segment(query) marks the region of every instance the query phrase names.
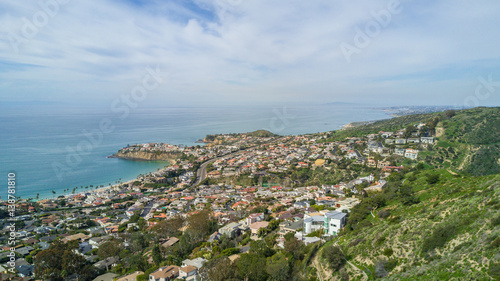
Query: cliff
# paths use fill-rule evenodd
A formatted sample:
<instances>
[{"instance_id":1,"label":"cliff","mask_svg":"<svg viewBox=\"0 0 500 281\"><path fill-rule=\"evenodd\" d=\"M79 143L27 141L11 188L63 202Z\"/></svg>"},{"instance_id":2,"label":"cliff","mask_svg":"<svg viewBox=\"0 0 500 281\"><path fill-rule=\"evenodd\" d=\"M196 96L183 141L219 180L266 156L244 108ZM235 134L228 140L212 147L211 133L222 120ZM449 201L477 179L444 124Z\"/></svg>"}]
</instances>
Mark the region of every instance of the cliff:
<instances>
[{"instance_id":1,"label":"cliff","mask_svg":"<svg viewBox=\"0 0 500 281\"><path fill-rule=\"evenodd\" d=\"M122 149L112 156L118 158L132 160L155 161L169 161L171 162L176 160L180 157L182 153L178 152L171 152L149 151L131 151Z\"/></svg>"}]
</instances>

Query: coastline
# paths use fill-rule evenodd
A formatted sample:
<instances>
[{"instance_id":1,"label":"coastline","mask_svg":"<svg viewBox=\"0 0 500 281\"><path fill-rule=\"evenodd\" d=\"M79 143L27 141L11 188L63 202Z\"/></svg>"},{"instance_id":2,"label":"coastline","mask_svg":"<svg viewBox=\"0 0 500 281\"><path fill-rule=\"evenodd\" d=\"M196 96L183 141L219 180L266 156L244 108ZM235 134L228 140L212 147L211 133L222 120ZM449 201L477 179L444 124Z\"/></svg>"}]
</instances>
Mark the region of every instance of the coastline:
<instances>
[{"instance_id":1,"label":"coastline","mask_svg":"<svg viewBox=\"0 0 500 281\"><path fill-rule=\"evenodd\" d=\"M130 184L134 182L139 180L139 174L132 179L114 184L101 187L94 189L90 189L77 192L69 194L63 194L57 195L57 194L50 196L44 197L40 197L37 201L36 199L32 199L32 201L36 202L46 200L58 200L67 199L83 193L97 194L108 191L109 189L113 189L117 187L119 187L126 184ZM169 164L162 168L153 172L162 172L172 165L175 165L175 162L168 162ZM28 200L28 198L23 198L19 198L23 200ZM141 161L139 160L128 160L131 161ZM60 196L64 196L61 199Z\"/></svg>"},{"instance_id":2,"label":"coastline","mask_svg":"<svg viewBox=\"0 0 500 281\"><path fill-rule=\"evenodd\" d=\"M20 198L24 200L31 198L33 201L38 191L40 193L39 200L48 199L57 199L58 196L72 196L71 190L76 186L87 186L92 183L94 187L86 189L79 188L74 192L77 194L88 192L96 192L95 187L106 183L106 186L100 187L97 190L107 189L118 184L108 185L107 183L114 183L120 178L124 180L130 179L119 184L131 181L136 180L138 175L156 171L157 168L163 168L164 165L159 164L155 167L150 167L149 171L146 165L132 168L133 164L117 172L110 173L106 170L97 170L92 167L88 168L84 162L78 169L84 169L89 171L82 171L82 174L89 174L97 176L87 176L81 180L79 176L71 179L71 181L69 175L62 186L54 176L44 178L43 181L38 181L20 190ZM324 118L328 118L332 120L336 120L332 125L316 121L314 123L308 122L306 123L318 129L312 129L299 123L290 124L287 128L292 128L289 133L279 131L278 133L288 135L296 135L307 134L311 132L325 132L349 128L356 125L359 122L352 122L345 122L354 119L352 115L348 116L343 110L336 116L320 115ZM207 132L200 132L196 135L190 134L189 139L196 140L195 144L203 145L201 136L215 132L223 133L228 132L236 132L236 129L216 128ZM113 156L107 147L103 152L97 150L95 154L101 153L99 157L111 160L121 159L125 162L135 160L132 162L150 162L149 159L133 159ZM392 118L387 112L374 109L375 115L359 117L374 120L378 120ZM24 170L19 170L20 175L25 174L25 182L31 182L31 179ZM115 142L122 147L129 138L126 135L126 138ZM180 139L170 142L175 145L185 143L187 141ZM88 157L93 164L100 159ZM107 161L102 161L98 166L109 165ZM111 165L122 167L127 165L119 165L111 163ZM52 194L50 190L55 190L57 194ZM51 162L56 162L57 160L50 159ZM381 115L375 112L385 113ZM62 191L68 188L70 191ZM350 115L352 111L348 111Z\"/></svg>"}]
</instances>

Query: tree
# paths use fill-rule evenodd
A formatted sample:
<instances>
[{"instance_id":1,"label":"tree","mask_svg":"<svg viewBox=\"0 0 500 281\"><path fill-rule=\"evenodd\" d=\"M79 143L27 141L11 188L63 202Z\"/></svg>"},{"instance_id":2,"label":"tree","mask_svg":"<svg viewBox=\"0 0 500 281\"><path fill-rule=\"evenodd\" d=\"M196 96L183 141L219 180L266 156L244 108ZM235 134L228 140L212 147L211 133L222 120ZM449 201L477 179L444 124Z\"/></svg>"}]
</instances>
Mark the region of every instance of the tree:
<instances>
[{"instance_id":1,"label":"tree","mask_svg":"<svg viewBox=\"0 0 500 281\"><path fill-rule=\"evenodd\" d=\"M258 240L256 241L251 241L250 244L250 253L264 256L265 257L269 257L273 255L274 255L275 251L272 248L268 247L264 240Z\"/></svg>"},{"instance_id":2,"label":"tree","mask_svg":"<svg viewBox=\"0 0 500 281\"><path fill-rule=\"evenodd\" d=\"M188 230L194 242L202 241L204 237L210 234L213 225L212 213L210 209L205 209L195 214L191 215L188 219L188 226L189 226Z\"/></svg>"},{"instance_id":3,"label":"tree","mask_svg":"<svg viewBox=\"0 0 500 281\"><path fill-rule=\"evenodd\" d=\"M155 233L158 238L166 238L174 236L176 236L179 231L179 229L183 226L184 222L184 221L183 217L179 216L179 215L165 221L160 222L152 228L152 232Z\"/></svg>"},{"instance_id":4,"label":"tree","mask_svg":"<svg viewBox=\"0 0 500 281\"><path fill-rule=\"evenodd\" d=\"M200 270L200 274L201 280L220 281L234 281L239 280L237 267L233 264L231 262L228 257L222 257L220 258L216 258L206 262Z\"/></svg>"},{"instance_id":5,"label":"tree","mask_svg":"<svg viewBox=\"0 0 500 281\"><path fill-rule=\"evenodd\" d=\"M269 275L271 280L280 281L284 281L289 280L290 273L290 269L287 258L282 252L276 254L271 257L267 258L266 266L266 270Z\"/></svg>"},{"instance_id":6,"label":"tree","mask_svg":"<svg viewBox=\"0 0 500 281\"><path fill-rule=\"evenodd\" d=\"M152 257L154 262L157 266L160 265L160 264L162 260L162 256L160 248L158 244L157 244L153 247L152 252Z\"/></svg>"},{"instance_id":7,"label":"tree","mask_svg":"<svg viewBox=\"0 0 500 281\"><path fill-rule=\"evenodd\" d=\"M268 275L266 271L266 257L257 254L243 253L237 261L237 266L239 270L240 274L242 278L248 281L253 281L266 280Z\"/></svg>"},{"instance_id":8,"label":"tree","mask_svg":"<svg viewBox=\"0 0 500 281\"><path fill-rule=\"evenodd\" d=\"M74 274L81 280L92 280L95 276L95 268L91 265L87 264L83 256L75 253L74 251L78 246L78 241L70 242L65 244L59 240L55 240L48 249L41 251L36 255L35 262L35 275L40 279L57 281L62 280L67 276Z\"/></svg>"},{"instance_id":9,"label":"tree","mask_svg":"<svg viewBox=\"0 0 500 281\"><path fill-rule=\"evenodd\" d=\"M285 240L284 245L284 251L289 254L296 260L302 260L304 256L305 245L295 237L293 237L290 239Z\"/></svg>"},{"instance_id":10,"label":"tree","mask_svg":"<svg viewBox=\"0 0 500 281\"><path fill-rule=\"evenodd\" d=\"M345 261L345 256L341 250L338 246L328 246L323 250L322 255L322 256L328 263L328 264L332 270L337 271L345 264L346 260Z\"/></svg>"},{"instance_id":11,"label":"tree","mask_svg":"<svg viewBox=\"0 0 500 281\"><path fill-rule=\"evenodd\" d=\"M119 243L120 242L116 240L113 240L105 242L103 244L99 246L98 251L97 253L100 259L104 259L110 257L117 256L120 251Z\"/></svg>"},{"instance_id":12,"label":"tree","mask_svg":"<svg viewBox=\"0 0 500 281\"><path fill-rule=\"evenodd\" d=\"M440 175L438 174L429 174L427 175L426 176L426 180L428 184L434 184L438 182L440 178Z\"/></svg>"}]
</instances>

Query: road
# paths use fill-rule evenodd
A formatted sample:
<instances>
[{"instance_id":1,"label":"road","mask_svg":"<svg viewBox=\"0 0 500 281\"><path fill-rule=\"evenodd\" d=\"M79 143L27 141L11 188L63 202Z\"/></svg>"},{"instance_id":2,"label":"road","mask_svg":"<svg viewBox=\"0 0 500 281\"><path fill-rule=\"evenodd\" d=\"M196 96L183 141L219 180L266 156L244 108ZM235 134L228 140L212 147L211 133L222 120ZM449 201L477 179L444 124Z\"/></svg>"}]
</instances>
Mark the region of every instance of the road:
<instances>
[{"instance_id":1,"label":"road","mask_svg":"<svg viewBox=\"0 0 500 281\"><path fill-rule=\"evenodd\" d=\"M145 207L143 210L143 211L140 216L144 218L148 215L154 204L153 202L149 202Z\"/></svg>"}]
</instances>

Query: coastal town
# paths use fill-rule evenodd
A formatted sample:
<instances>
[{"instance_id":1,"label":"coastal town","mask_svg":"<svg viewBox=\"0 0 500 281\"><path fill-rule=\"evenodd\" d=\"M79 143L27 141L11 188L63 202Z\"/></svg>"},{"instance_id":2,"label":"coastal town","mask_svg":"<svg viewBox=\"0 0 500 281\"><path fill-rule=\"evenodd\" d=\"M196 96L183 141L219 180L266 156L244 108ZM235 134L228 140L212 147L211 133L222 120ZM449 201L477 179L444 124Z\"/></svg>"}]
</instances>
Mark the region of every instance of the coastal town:
<instances>
[{"instance_id":1,"label":"coastal town","mask_svg":"<svg viewBox=\"0 0 500 281\"><path fill-rule=\"evenodd\" d=\"M382 191L387 183L387 178L429 154L435 141L427 124L422 123L407 128L339 139L333 138L331 132L294 136L280 136L264 131L242 134L227 134L207 136L201 145L188 147L162 143L150 143L129 145L121 149L115 156L135 160L168 159L170 165L158 171L138 176L135 180L127 182L118 181L111 186L86 190L74 190L68 195L38 200L17 199L15 217L9 217L7 201L1 201L2 231L0 261L0 280L40 280L39 274L51 274L43 268L44 251L71 249L70 254L86 268L86 272L61 268L64 280L206 280L201 277L207 264L216 257L225 256L232 262L252 250L259 241L271 249L285 249L292 238L305 246L324 243L336 237L345 226L352 208L357 205L369 194ZM15 245L9 244L12 221L15 225Z\"/></svg>"}]
</instances>

